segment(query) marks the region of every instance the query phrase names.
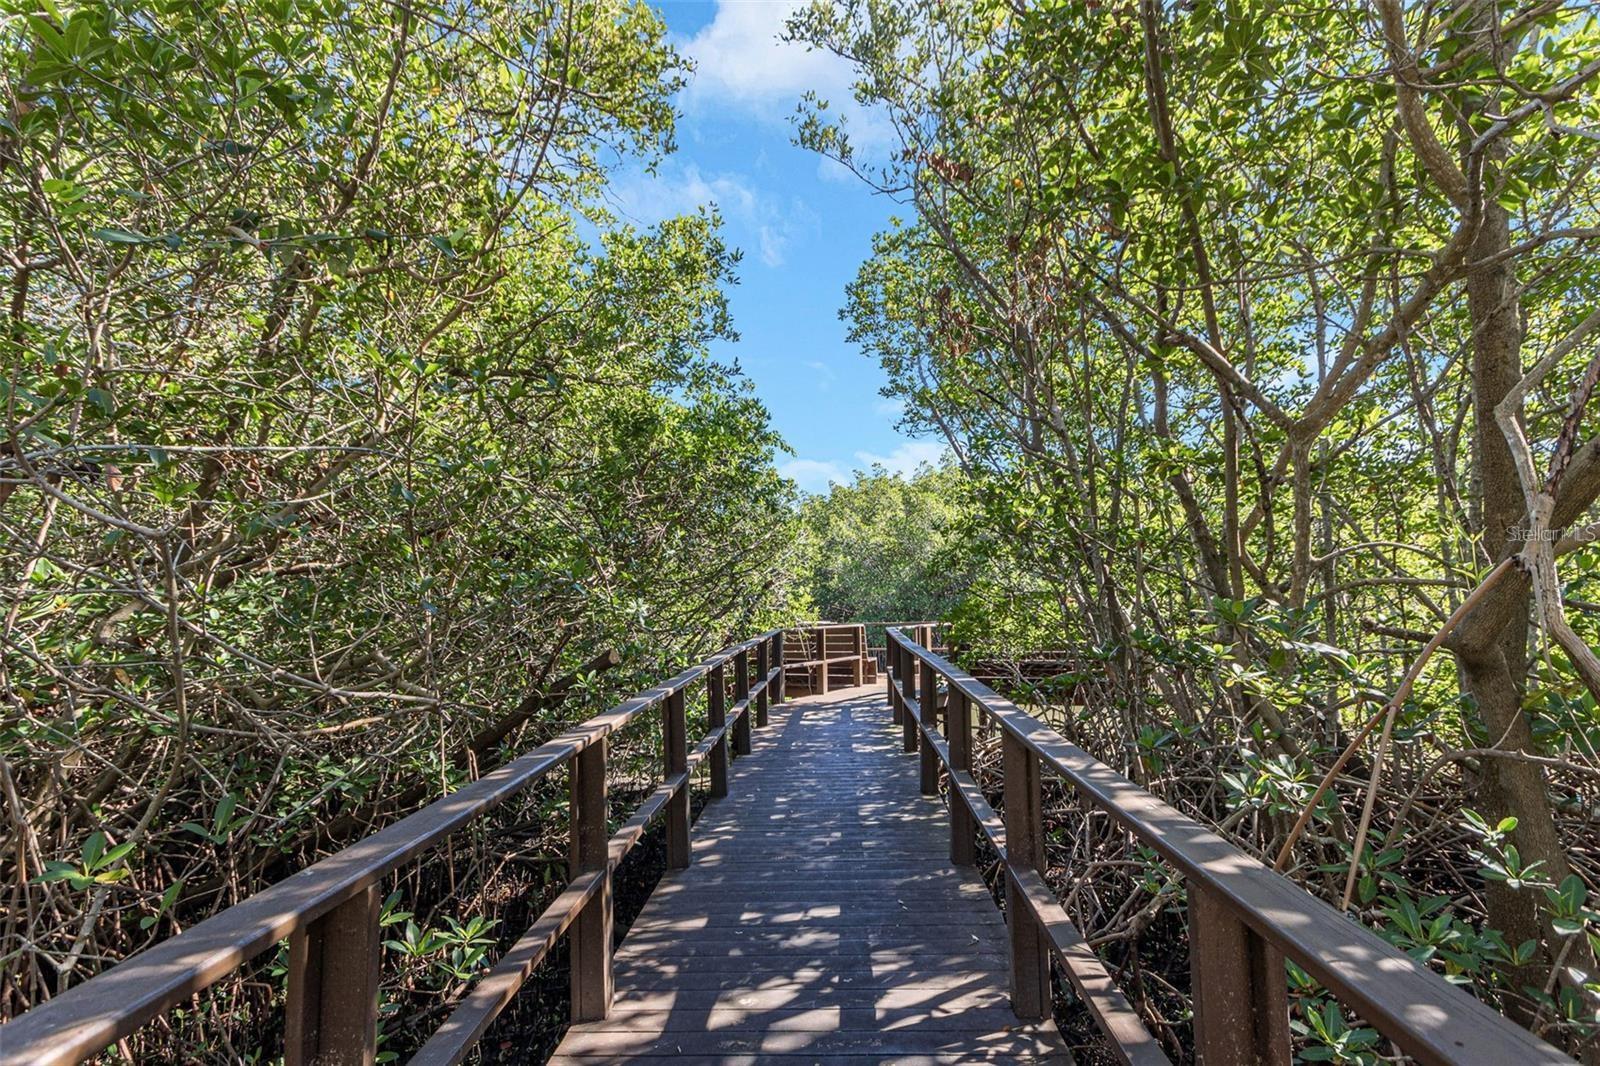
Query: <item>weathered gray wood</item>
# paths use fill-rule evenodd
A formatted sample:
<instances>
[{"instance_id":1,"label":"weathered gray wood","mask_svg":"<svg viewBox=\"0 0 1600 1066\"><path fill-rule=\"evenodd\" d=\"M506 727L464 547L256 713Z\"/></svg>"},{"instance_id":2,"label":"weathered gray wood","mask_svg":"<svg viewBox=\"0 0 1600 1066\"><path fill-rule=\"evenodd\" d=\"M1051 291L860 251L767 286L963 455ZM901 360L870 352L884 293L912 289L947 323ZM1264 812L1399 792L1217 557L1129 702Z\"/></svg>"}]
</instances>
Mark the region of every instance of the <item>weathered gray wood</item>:
<instances>
[{"instance_id":1,"label":"weathered gray wood","mask_svg":"<svg viewBox=\"0 0 1600 1066\"><path fill-rule=\"evenodd\" d=\"M1012 1062L1038 1062L1041 1057L1065 1053L1058 1034L1051 1036L1015 1029L978 1035L910 1027L857 1030L832 1030L819 1021L815 1030L770 1030L764 1027L715 1031L618 1031L585 1029L563 1041L557 1056L608 1058L615 1063L637 1055L680 1055L702 1061L704 1056L793 1053L797 1047L804 1047L814 1054L914 1055L972 1051L1007 1055Z\"/></svg>"},{"instance_id":2,"label":"weathered gray wood","mask_svg":"<svg viewBox=\"0 0 1600 1066\"><path fill-rule=\"evenodd\" d=\"M746 1062L771 1057L798 1062L1071 1062L1053 1021L1018 1022L1009 1005L1007 930L975 869L951 864L949 831L941 803L920 795L918 760L902 758L881 689L872 685L794 699L772 708L772 727L753 736L754 757L733 763L728 800L710 803L695 826L691 867L666 873L616 953L616 1001L609 1018L572 1027L553 1061L571 1063L655 1061Z\"/></svg>"},{"instance_id":3,"label":"weathered gray wood","mask_svg":"<svg viewBox=\"0 0 1600 1066\"><path fill-rule=\"evenodd\" d=\"M686 1010L706 1011L731 1009L796 1010L830 1006L838 1011L842 1000L857 997L853 989L819 980L815 984L765 982L757 989L740 987L685 989L667 987L636 989L630 997L630 1012ZM852 1011L871 1009L882 1012L924 1008L930 997L941 996L939 1010L946 1013L995 1008L1009 1012L1009 1003L1003 990L989 988L967 991L936 986L872 988L869 995L858 997Z\"/></svg>"}]
</instances>

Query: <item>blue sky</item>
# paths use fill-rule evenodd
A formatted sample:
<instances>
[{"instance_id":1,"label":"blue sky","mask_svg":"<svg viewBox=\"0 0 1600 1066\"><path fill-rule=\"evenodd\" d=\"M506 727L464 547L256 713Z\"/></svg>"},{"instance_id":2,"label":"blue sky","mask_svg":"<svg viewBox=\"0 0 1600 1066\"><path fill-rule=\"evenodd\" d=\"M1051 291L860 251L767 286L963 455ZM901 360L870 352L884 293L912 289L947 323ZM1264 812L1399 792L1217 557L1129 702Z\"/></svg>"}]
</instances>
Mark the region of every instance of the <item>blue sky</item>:
<instances>
[{"instance_id":1,"label":"blue sky","mask_svg":"<svg viewBox=\"0 0 1600 1066\"><path fill-rule=\"evenodd\" d=\"M794 145L791 118L804 90L815 89L837 107L849 103L849 69L842 61L776 40L793 3L788 0L653 0L667 22L674 44L698 65L691 84L679 97L678 151L652 176L635 169L615 175L612 206L623 217L645 225L715 201L724 217L724 238L744 251L739 284L728 293L740 342L717 345L717 357L736 361L749 376L795 455L778 457L781 470L809 491L824 491L830 479L847 480L851 471L879 462L893 470L910 471L919 462L936 460L942 448L935 441L910 439L894 430L899 408L878 395L885 378L878 365L845 340L846 324L838 319L846 285L897 207L838 166ZM874 124L854 116L870 141Z\"/></svg>"}]
</instances>

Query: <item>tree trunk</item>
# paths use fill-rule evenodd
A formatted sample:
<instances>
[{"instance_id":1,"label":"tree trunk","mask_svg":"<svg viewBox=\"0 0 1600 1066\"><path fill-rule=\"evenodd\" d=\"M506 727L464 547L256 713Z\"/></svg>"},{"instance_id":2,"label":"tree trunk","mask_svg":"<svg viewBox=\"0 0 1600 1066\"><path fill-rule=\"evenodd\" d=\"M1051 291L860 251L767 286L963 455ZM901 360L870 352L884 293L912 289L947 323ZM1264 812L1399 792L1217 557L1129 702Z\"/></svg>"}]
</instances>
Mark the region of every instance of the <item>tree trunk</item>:
<instances>
[{"instance_id":1,"label":"tree trunk","mask_svg":"<svg viewBox=\"0 0 1600 1066\"><path fill-rule=\"evenodd\" d=\"M1528 522L1509 446L1495 421L1495 408L1521 378L1521 329L1513 258L1503 254L1509 246L1509 222L1506 211L1490 199L1470 260L1494 265L1474 270L1467 282L1468 307L1473 329L1474 438L1483 548L1491 561L1519 548L1514 533ZM1531 725L1522 710L1530 621L1529 587L1525 581L1512 609L1501 614L1498 626L1454 647L1464 689L1474 700L1490 744L1510 750L1534 751ZM1542 768L1512 758L1483 760L1481 803L1491 823L1508 816L1518 819L1511 839L1526 863L1543 862L1542 874L1558 883L1571 871L1559 840ZM1537 889L1516 890L1496 881L1487 886L1488 919L1512 948L1529 940L1546 940ZM1543 985L1551 960L1545 952L1514 977L1517 985ZM1511 1012L1528 1022L1527 1010L1514 1006Z\"/></svg>"}]
</instances>

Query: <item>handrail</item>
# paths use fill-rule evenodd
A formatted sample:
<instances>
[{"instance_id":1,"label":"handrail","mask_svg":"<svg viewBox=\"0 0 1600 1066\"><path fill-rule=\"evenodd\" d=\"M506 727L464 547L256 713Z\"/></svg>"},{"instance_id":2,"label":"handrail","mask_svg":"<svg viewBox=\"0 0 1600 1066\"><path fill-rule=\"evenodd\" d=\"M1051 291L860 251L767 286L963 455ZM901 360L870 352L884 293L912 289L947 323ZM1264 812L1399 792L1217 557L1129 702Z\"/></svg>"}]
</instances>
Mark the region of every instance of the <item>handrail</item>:
<instances>
[{"instance_id":1,"label":"handrail","mask_svg":"<svg viewBox=\"0 0 1600 1066\"><path fill-rule=\"evenodd\" d=\"M768 703L783 701L783 630L773 630L723 650L658 686L645 690L435 802L47 1001L0 1027L0 1065L52 1066L80 1063L228 975L287 937L290 941L286 1066L318 1062L371 1062L376 1048L379 880L489 810L530 787L558 766L572 762L573 875L570 883L457 1007L415 1061L458 1063L563 933L588 930L573 953L574 1008L604 1015L610 1008L611 874L657 815L667 812L669 865L688 865L689 781L696 767L710 758L713 795L726 795L729 734L736 754L749 754L750 718L765 726ZM663 709L667 778L613 837L606 837L605 739L657 706ZM690 753L684 733L684 692L703 677L708 683L709 731ZM734 704L727 706L726 666L735 667ZM752 652L758 675L750 681Z\"/></svg>"},{"instance_id":2,"label":"handrail","mask_svg":"<svg viewBox=\"0 0 1600 1066\"><path fill-rule=\"evenodd\" d=\"M788 627L785 636L786 640L794 640L802 655L785 659L786 670L805 672L808 688L814 692L827 692L829 683L829 668L836 664L852 664L850 683L857 685L864 683L864 662L867 652L864 626L859 623L812 622ZM831 655L828 646L829 639L843 633L849 636L848 649Z\"/></svg>"},{"instance_id":3,"label":"handrail","mask_svg":"<svg viewBox=\"0 0 1600 1066\"><path fill-rule=\"evenodd\" d=\"M935 794L941 768L951 778L952 856L958 851L957 838L981 831L998 847L1007 876L1007 916L1012 928L1013 988L1048 998L1048 969L1039 989L1039 941L1060 961L1127 1062L1142 1061L1149 1049L1136 1034L1128 1047L1126 1003L1113 986L1107 990L1103 967L1079 936L1042 878L1042 814L1039 803L1040 768L1047 769L1159 854L1186 878L1190 907L1190 942L1197 1051L1206 1062L1288 1061L1287 995L1282 959L1290 958L1406 1053L1424 1064L1573 1063L1571 1058L1448 982L1196 821L1117 773L952 663L891 628L889 697L909 750L922 749L924 793ZM970 775L970 706L1001 727L1005 798L1003 825ZM948 690L941 736L939 684Z\"/></svg>"}]
</instances>

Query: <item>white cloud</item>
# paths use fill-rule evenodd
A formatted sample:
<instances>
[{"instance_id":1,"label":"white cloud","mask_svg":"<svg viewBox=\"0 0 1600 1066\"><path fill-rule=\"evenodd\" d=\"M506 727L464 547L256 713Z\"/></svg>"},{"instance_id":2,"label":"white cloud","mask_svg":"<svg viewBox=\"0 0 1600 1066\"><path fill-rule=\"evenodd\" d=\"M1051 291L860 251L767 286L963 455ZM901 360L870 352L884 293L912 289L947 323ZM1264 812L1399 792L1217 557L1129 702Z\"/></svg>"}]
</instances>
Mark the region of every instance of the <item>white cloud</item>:
<instances>
[{"instance_id":1,"label":"white cloud","mask_svg":"<svg viewBox=\"0 0 1600 1066\"><path fill-rule=\"evenodd\" d=\"M889 398L881 398L873 404L873 413L881 418L898 418L905 414L904 404L900 400Z\"/></svg>"},{"instance_id":2,"label":"white cloud","mask_svg":"<svg viewBox=\"0 0 1600 1066\"><path fill-rule=\"evenodd\" d=\"M810 0L718 0L715 18L692 37L676 41L682 52L693 60L696 68L681 100L686 108L697 110L730 106L763 120L787 123L808 90L827 102L831 113L844 116L853 143L862 148L885 144L893 132L886 120L856 104L853 93L854 65L832 53L781 39L787 20Z\"/></svg>"},{"instance_id":3,"label":"white cloud","mask_svg":"<svg viewBox=\"0 0 1600 1066\"><path fill-rule=\"evenodd\" d=\"M881 465L890 472L902 476L912 474L923 464L937 465L943 456L946 447L941 443L930 441L909 441L901 444L886 456L865 451L855 452L856 459L865 466Z\"/></svg>"},{"instance_id":4,"label":"white cloud","mask_svg":"<svg viewBox=\"0 0 1600 1066\"><path fill-rule=\"evenodd\" d=\"M780 205L769 198L758 196L750 216L744 220L744 226L756 226L756 241L760 260L766 267L775 268L785 264L789 248L821 233L820 217L799 199L793 199L786 205Z\"/></svg>"},{"instance_id":5,"label":"white cloud","mask_svg":"<svg viewBox=\"0 0 1600 1066\"><path fill-rule=\"evenodd\" d=\"M746 175L735 173L703 173L696 164L671 156L652 174L639 170L618 175L608 187L612 205L623 217L640 225L651 225L671 217L691 213L706 205L715 203L732 232L733 243L754 248L760 261L770 269L782 266L791 247L821 232L821 217L798 197L785 202L760 190Z\"/></svg>"},{"instance_id":6,"label":"white cloud","mask_svg":"<svg viewBox=\"0 0 1600 1066\"><path fill-rule=\"evenodd\" d=\"M789 242L787 236L767 225L761 225L758 236L761 262L770 267L781 266L785 260L785 252Z\"/></svg>"},{"instance_id":7,"label":"white cloud","mask_svg":"<svg viewBox=\"0 0 1600 1066\"><path fill-rule=\"evenodd\" d=\"M795 481L803 491L815 493L826 493L831 483L844 483L849 481L849 475L835 462L804 459L796 459L781 464L778 468L778 472L781 476Z\"/></svg>"},{"instance_id":8,"label":"white cloud","mask_svg":"<svg viewBox=\"0 0 1600 1066\"><path fill-rule=\"evenodd\" d=\"M689 103L703 103L707 97L738 102L752 110L788 113L809 89L834 102L849 98L852 75L851 64L835 55L780 40L789 17L808 4L801 0L719 0L715 17L693 37L680 43L683 52L695 61L696 71L686 95Z\"/></svg>"},{"instance_id":9,"label":"white cloud","mask_svg":"<svg viewBox=\"0 0 1600 1066\"><path fill-rule=\"evenodd\" d=\"M832 483L846 484L853 480L853 472L869 470L874 466L883 466L892 476L911 476L922 464L937 465L942 460L945 449L943 444L929 441L909 441L899 445L890 453L885 455L864 451L854 453L856 464L853 471L832 460L796 459L780 464L778 470L780 475L795 481L804 492L825 493Z\"/></svg>"},{"instance_id":10,"label":"white cloud","mask_svg":"<svg viewBox=\"0 0 1600 1066\"><path fill-rule=\"evenodd\" d=\"M749 219L755 217L760 207L760 199L744 177L733 174L703 175L698 166L669 158L653 175L642 171L619 176L610 184L609 193L617 209L631 220L644 225L651 225L669 218L693 212L702 206L715 203L729 219Z\"/></svg>"}]
</instances>

